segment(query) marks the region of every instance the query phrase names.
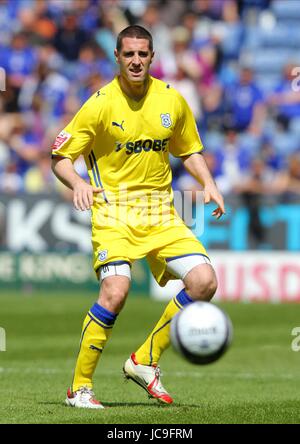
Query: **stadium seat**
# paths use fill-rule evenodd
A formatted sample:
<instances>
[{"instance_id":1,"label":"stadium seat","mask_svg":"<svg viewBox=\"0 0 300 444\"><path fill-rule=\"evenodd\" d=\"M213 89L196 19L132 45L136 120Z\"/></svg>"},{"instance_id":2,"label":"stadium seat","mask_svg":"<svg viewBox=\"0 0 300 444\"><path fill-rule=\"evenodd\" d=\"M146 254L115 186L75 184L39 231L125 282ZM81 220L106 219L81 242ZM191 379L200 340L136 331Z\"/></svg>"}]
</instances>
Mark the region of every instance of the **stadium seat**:
<instances>
[{"instance_id":1,"label":"stadium seat","mask_svg":"<svg viewBox=\"0 0 300 444\"><path fill-rule=\"evenodd\" d=\"M180 158L176 157L171 154L170 153L169 158L170 164L173 169L177 168L181 166L181 162Z\"/></svg>"},{"instance_id":2,"label":"stadium seat","mask_svg":"<svg viewBox=\"0 0 300 444\"><path fill-rule=\"evenodd\" d=\"M221 45L223 56L227 59L225 60L236 59L238 58L242 42L243 30L243 28L239 25L235 25L234 27L233 23L231 26L227 28L226 36L222 39L221 44Z\"/></svg>"},{"instance_id":3,"label":"stadium seat","mask_svg":"<svg viewBox=\"0 0 300 444\"><path fill-rule=\"evenodd\" d=\"M206 149L210 151L211 152L215 152L223 146L224 142L224 136L219 132L213 131L209 131L211 132L207 132L203 138L203 143Z\"/></svg>"},{"instance_id":4,"label":"stadium seat","mask_svg":"<svg viewBox=\"0 0 300 444\"><path fill-rule=\"evenodd\" d=\"M293 42L295 48L299 49L300 47L300 19L297 27L294 26L294 27L291 33ZM300 8L300 5L299 6Z\"/></svg>"},{"instance_id":5,"label":"stadium seat","mask_svg":"<svg viewBox=\"0 0 300 444\"><path fill-rule=\"evenodd\" d=\"M291 35L291 29L284 25L280 24L275 26L274 28L268 29L263 29L265 28L260 29L260 41L262 46L267 47L285 47L294 46L293 38L292 40Z\"/></svg>"},{"instance_id":6,"label":"stadium seat","mask_svg":"<svg viewBox=\"0 0 300 444\"><path fill-rule=\"evenodd\" d=\"M299 149L300 145L300 143L299 136L295 134L287 132L283 132L281 133L276 133L274 136L274 146L277 152L277 153L281 154L285 156L291 154Z\"/></svg>"},{"instance_id":7,"label":"stadium seat","mask_svg":"<svg viewBox=\"0 0 300 444\"><path fill-rule=\"evenodd\" d=\"M245 32L243 46L242 45L243 51L247 50L248 51L253 50L260 47L261 45L261 38L260 29L257 25L253 26L254 25L249 25L245 27Z\"/></svg>"},{"instance_id":8,"label":"stadium seat","mask_svg":"<svg viewBox=\"0 0 300 444\"><path fill-rule=\"evenodd\" d=\"M268 74L264 73L258 73L255 77L256 83L265 95L266 94L272 93L281 80L281 76L280 73L272 73Z\"/></svg>"},{"instance_id":9,"label":"stadium seat","mask_svg":"<svg viewBox=\"0 0 300 444\"><path fill-rule=\"evenodd\" d=\"M274 135L276 133L277 129L277 124L273 118L269 117L264 121L263 135L264 141L273 141Z\"/></svg>"},{"instance_id":10,"label":"stadium seat","mask_svg":"<svg viewBox=\"0 0 300 444\"><path fill-rule=\"evenodd\" d=\"M299 117L291 120L290 125L290 129L292 134L297 135L299 138L300 136L300 117ZM300 146L300 140L299 142L299 148Z\"/></svg>"},{"instance_id":11,"label":"stadium seat","mask_svg":"<svg viewBox=\"0 0 300 444\"><path fill-rule=\"evenodd\" d=\"M244 55L243 53L243 57L245 57L249 60L251 65L255 72L264 73L280 73L285 64L290 61L295 59L295 52L292 50L288 50L281 48L261 48Z\"/></svg>"},{"instance_id":12,"label":"stadium seat","mask_svg":"<svg viewBox=\"0 0 300 444\"><path fill-rule=\"evenodd\" d=\"M298 1L296 0L274 0L271 4L271 9L275 16L279 19L285 19L300 20L300 6Z\"/></svg>"},{"instance_id":13,"label":"stadium seat","mask_svg":"<svg viewBox=\"0 0 300 444\"><path fill-rule=\"evenodd\" d=\"M294 25L292 28L286 24L282 23L277 25L271 29L260 29L259 34L259 38L261 47L269 48L273 48L275 49L279 47L288 49L299 48L300 44L300 20L299 22L299 28Z\"/></svg>"},{"instance_id":14,"label":"stadium seat","mask_svg":"<svg viewBox=\"0 0 300 444\"><path fill-rule=\"evenodd\" d=\"M258 152L261 144L260 138L248 133L242 133L238 138L238 143L241 148L252 154L254 154Z\"/></svg>"}]
</instances>

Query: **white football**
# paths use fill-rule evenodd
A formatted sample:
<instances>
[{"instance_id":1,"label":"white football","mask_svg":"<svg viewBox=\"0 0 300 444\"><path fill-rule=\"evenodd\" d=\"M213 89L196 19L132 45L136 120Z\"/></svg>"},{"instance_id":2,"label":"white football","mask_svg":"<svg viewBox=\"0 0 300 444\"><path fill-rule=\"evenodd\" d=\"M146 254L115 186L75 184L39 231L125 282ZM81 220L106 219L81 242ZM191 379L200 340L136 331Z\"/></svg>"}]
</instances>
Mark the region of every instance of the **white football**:
<instances>
[{"instance_id":1,"label":"white football","mask_svg":"<svg viewBox=\"0 0 300 444\"><path fill-rule=\"evenodd\" d=\"M189 361L196 364L208 364L215 361L221 357L227 349L232 340L233 330L231 321L225 312L212 303L196 301L184 307L171 321L170 334L171 342L174 348Z\"/></svg>"}]
</instances>

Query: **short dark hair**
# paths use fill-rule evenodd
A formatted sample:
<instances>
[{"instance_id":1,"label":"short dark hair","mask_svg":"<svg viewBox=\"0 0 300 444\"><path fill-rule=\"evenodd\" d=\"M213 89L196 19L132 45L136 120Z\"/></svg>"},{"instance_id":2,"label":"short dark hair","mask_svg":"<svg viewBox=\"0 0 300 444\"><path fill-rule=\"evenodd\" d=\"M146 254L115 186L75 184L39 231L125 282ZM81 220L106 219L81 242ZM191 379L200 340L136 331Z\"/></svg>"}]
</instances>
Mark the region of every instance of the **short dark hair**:
<instances>
[{"instance_id":1,"label":"short dark hair","mask_svg":"<svg viewBox=\"0 0 300 444\"><path fill-rule=\"evenodd\" d=\"M116 48L118 52L121 50L122 44L122 39L126 37L128 37L140 39L144 39L148 40L149 44L149 48L152 53L153 49L153 40L152 36L149 31L147 31L144 27L137 25L131 25L122 30L118 35L117 38Z\"/></svg>"}]
</instances>

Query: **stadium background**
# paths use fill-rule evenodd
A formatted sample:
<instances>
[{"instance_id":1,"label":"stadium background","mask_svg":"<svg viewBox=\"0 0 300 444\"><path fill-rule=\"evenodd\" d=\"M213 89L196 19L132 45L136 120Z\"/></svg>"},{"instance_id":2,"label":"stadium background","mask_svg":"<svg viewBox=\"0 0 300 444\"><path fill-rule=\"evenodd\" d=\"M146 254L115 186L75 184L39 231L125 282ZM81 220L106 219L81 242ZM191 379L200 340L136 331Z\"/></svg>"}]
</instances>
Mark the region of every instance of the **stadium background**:
<instances>
[{"instance_id":1,"label":"stadium background","mask_svg":"<svg viewBox=\"0 0 300 444\"><path fill-rule=\"evenodd\" d=\"M298 0L192 0L188 1L104 0L0 0L0 333L0 422L137 424L152 423L299 423L299 354L300 346L298 304L270 304L270 301L300 302L300 99L299 95L300 51L300 6ZM62 405L67 385L71 380L82 318L97 296L97 284L91 267L89 225L89 215L72 209L70 192L56 182L50 170L50 148L55 137L87 97L111 79L116 69L112 56L117 32L129 23L141 23L153 33L156 52L153 74L172 83L186 98L193 110L206 149L205 157L226 200L227 215L216 223L211 216L212 206L205 208L205 228L201 238L216 265L220 282L217 302L227 311L234 324L234 343L223 359L208 367L194 367L170 350L161 358L165 384L177 401L170 409L157 406L146 400L138 387L123 384L121 376L122 364L150 330L166 304L147 297L150 292L158 298L169 297L175 290L153 288L144 261L135 265L133 290L115 328L95 377L95 393L109 408L100 413L69 410ZM198 188L173 158L174 189L192 191ZM259 301L259 304L234 304L228 301ZM85 177L85 166L79 161L75 167ZM6 345L2 329L6 330Z\"/></svg>"},{"instance_id":2,"label":"stadium background","mask_svg":"<svg viewBox=\"0 0 300 444\"><path fill-rule=\"evenodd\" d=\"M299 263L300 235L300 67L300 2L293 0L192 0L188 1L96 0L0 0L0 61L3 89L0 94L0 282L1 288L16 287L28 292L35 288L53 288L96 289L96 282L90 266L89 214L81 214L72 209L70 192L56 182L50 170L50 148L55 137L86 99L114 76L116 67L113 56L116 34L128 24L140 23L151 31L154 38L156 54L152 69L153 75L170 82L184 95L193 110L204 145L207 162L226 200L227 215L217 224L210 215L211 208L205 209L205 228L201 238L215 262L220 282L218 297L225 300L281 300L300 301L300 272ZM199 187L184 171L179 160L172 158L175 190L195 190ZM143 262L135 265L134 290L149 293L150 276ZM169 297L173 290L162 291L151 289L159 297ZM87 176L83 163L80 159L75 167L82 175Z\"/></svg>"}]
</instances>

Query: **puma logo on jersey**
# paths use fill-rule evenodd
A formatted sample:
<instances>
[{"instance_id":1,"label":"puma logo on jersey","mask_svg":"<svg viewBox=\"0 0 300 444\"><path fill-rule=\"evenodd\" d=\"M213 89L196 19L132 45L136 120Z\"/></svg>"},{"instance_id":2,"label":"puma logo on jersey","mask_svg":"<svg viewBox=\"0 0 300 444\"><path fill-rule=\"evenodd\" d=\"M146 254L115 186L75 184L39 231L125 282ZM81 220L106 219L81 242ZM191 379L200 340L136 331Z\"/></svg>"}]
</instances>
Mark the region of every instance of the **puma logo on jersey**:
<instances>
[{"instance_id":1,"label":"puma logo on jersey","mask_svg":"<svg viewBox=\"0 0 300 444\"><path fill-rule=\"evenodd\" d=\"M124 130L123 125L124 121L124 119L121 124L118 123L114 121L112 122L112 126L114 126L118 127L122 129L123 132Z\"/></svg>"}]
</instances>

